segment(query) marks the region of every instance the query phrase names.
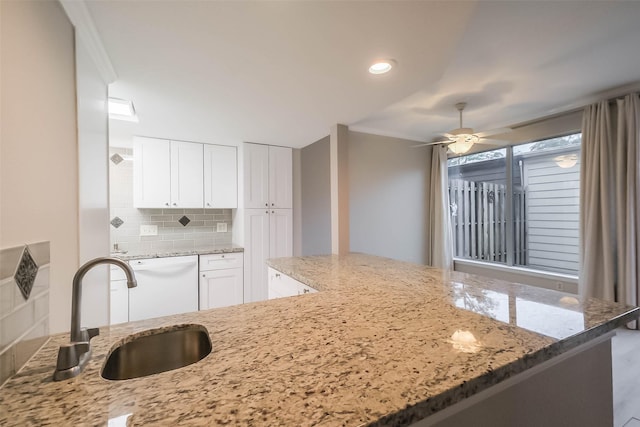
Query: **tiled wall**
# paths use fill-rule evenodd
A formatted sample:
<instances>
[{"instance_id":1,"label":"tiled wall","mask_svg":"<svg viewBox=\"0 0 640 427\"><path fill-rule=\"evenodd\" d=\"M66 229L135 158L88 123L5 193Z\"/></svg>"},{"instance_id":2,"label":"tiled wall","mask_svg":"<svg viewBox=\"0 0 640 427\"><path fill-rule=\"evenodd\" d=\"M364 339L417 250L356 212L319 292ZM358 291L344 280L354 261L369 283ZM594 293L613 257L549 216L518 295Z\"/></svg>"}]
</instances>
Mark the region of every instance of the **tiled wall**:
<instances>
[{"instance_id":1,"label":"tiled wall","mask_svg":"<svg viewBox=\"0 0 640 427\"><path fill-rule=\"evenodd\" d=\"M132 149L112 148L110 150L110 191L111 247L116 243L119 249L134 253L148 253L178 251L201 248L221 244L231 244L232 209L137 209L133 207L133 174ZM140 227L145 224L158 226L158 236L140 236ZM217 225L220 221L227 224L227 232L217 232Z\"/></svg>"},{"instance_id":2,"label":"tiled wall","mask_svg":"<svg viewBox=\"0 0 640 427\"><path fill-rule=\"evenodd\" d=\"M0 250L0 385L20 369L49 337L49 242L41 242L24 246L4 249ZM26 299L16 281L16 276L21 283L34 283ZM35 264L28 262L29 254ZM22 263L22 269L17 268Z\"/></svg>"}]
</instances>

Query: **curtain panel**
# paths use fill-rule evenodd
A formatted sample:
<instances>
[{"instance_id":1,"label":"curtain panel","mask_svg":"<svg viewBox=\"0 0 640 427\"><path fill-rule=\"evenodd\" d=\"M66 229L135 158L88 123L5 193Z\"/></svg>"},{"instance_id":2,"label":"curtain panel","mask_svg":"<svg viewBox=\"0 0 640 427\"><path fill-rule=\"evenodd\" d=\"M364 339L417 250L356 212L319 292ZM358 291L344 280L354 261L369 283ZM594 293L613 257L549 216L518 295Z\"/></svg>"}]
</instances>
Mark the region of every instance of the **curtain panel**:
<instances>
[{"instance_id":1,"label":"curtain panel","mask_svg":"<svg viewBox=\"0 0 640 427\"><path fill-rule=\"evenodd\" d=\"M640 95L632 94L617 100L613 108L608 101L603 101L585 108L582 125L581 183L580 190L580 239L581 243L580 262L580 291L583 296L600 298L638 306L639 229L640 187L639 175L640 111Z\"/></svg>"},{"instance_id":2,"label":"curtain panel","mask_svg":"<svg viewBox=\"0 0 640 427\"><path fill-rule=\"evenodd\" d=\"M449 207L448 176L447 159L447 147L443 145L437 145L432 148L431 159L432 157L429 191L429 216L431 220L428 225L429 235L429 243L427 262L432 266L452 270L453 268L453 257L452 234Z\"/></svg>"}]
</instances>

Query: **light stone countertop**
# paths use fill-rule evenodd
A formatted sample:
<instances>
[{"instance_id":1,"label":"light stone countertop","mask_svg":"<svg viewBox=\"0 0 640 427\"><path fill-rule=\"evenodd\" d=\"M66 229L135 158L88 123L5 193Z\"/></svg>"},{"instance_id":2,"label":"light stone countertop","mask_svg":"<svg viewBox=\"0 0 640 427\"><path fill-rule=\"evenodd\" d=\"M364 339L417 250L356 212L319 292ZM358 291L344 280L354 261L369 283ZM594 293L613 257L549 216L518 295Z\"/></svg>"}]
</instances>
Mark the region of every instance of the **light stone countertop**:
<instances>
[{"instance_id":1,"label":"light stone countertop","mask_svg":"<svg viewBox=\"0 0 640 427\"><path fill-rule=\"evenodd\" d=\"M131 252L116 252L112 253L110 255L126 261L141 259L171 257L194 255L202 255L226 253L232 253L241 252L245 251L242 247L230 244L223 244L219 245L215 245L187 250L179 250L164 252L151 252L147 253Z\"/></svg>"},{"instance_id":2,"label":"light stone countertop","mask_svg":"<svg viewBox=\"0 0 640 427\"><path fill-rule=\"evenodd\" d=\"M591 299L581 302L567 294L421 266L362 254L269 260L270 266L317 289L318 293L106 327L92 340L93 356L81 376L65 382L52 382L58 344L68 341L67 335L55 335L16 376L0 390L0 426L78 425L191 425L314 426L407 425L607 332L639 316L638 309ZM214 352L198 363L180 369L133 380L110 381L100 378L100 370L110 350L128 335L150 329L191 323L204 325L210 333ZM471 349L451 341L456 330L470 331L478 341Z\"/></svg>"}]
</instances>

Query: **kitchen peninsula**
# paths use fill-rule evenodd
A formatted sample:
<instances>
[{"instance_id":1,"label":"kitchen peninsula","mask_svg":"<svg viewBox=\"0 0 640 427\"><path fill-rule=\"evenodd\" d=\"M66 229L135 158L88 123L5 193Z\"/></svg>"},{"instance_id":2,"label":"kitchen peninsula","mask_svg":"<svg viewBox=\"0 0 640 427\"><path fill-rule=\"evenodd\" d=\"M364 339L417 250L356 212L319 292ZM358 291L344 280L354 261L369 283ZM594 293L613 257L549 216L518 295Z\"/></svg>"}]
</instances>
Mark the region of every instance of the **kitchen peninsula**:
<instances>
[{"instance_id":1,"label":"kitchen peninsula","mask_svg":"<svg viewBox=\"0 0 640 427\"><path fill-rule=\"evenodd\" d=\"M53 336L24 368L0 389L0 425L213 425L220 424L257 425L325 425L329 426L406 425L431 419L517 377L593 343L599 343L577 355L607 347L612 330L637 317L639 309L597 300L580 301L565 294L361 254L276 259L269 262L271 267L320 291L316 293L124 324L101 329L101 335L92 340L93 356L82 375L65 383L51 381L58 346L69 339L64 335ZM100 376L101 368L111 349L129 335L149 329L194 323L205 326L209 331L214 350L204 360L180 369L132 380L108 381ZM609 390L592 390L604 400L611 397ZM541 389L538 394L550 394L555 390ZM580 420L580 414L572 414L572 419ZM582 376L594 375L589 369Z\"/></svg>"}]
</instances>

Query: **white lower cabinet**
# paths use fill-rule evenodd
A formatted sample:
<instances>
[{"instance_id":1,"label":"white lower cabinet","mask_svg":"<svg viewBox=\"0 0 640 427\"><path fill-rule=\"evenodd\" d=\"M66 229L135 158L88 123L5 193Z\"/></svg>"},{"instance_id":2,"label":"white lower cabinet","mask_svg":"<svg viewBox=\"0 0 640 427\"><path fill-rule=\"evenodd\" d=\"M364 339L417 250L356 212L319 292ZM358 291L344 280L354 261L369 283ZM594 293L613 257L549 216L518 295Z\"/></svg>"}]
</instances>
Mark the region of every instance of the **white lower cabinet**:
<instances>
[{"instance_id":1,"label":"white lower cabinet","mask_svg":"<svg viewBox=\"0 0 640 427\"><path fill-rule=\"evenodd\" d=\"M244 302L243 291L243 253L227 253L223 254L200 255L199 294L199 309L203 310L241 304Z\"/></svg>"},{"instance_id":2,"label":"white lower cabinet","mask_svg":"<svg viewBox=\"0 0 640 427\"><path fill-rule=\"evenodd\" d=\"M289 257L293 255L292 220L292 209L245 209L245 302L254 302L268 299L268 284L266 260L270 258Z\"/></svg>"},{"instance_id":3,"label":"white lower cabinet","mask_svg":"<svg viewBox=\"0 0 640 427\"><path fill-rule=\"evenodd\" d=\"M126 278L124 271L118 267L111 267L110 290L110 324L115 324L124 323L129 321L129 296Z\"/></svg>"},{"instance_id":4,"label":"white lower cabinet","mask_svg":"<svg viewBox=\"0 0 640 427\"><path fill-rule=\"evenodd\" d=\"M297 280L270 267L268 269L268 298L270 299L300 295L318 292L315 289L308 286Z\"/></svg>"}]
</instances>

